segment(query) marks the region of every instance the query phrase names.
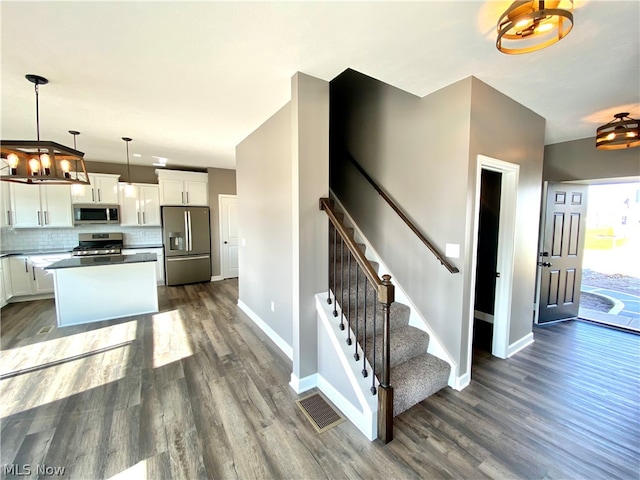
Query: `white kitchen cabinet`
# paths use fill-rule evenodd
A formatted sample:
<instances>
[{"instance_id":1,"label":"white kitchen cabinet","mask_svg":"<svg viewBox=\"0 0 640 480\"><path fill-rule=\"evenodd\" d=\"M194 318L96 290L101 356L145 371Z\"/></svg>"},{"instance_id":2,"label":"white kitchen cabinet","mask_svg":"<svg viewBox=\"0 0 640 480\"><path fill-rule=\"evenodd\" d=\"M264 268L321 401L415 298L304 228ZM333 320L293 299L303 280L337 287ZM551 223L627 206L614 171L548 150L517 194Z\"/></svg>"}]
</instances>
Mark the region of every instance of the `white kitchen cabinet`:
<instances>
[{"instance_id":1,"label":"white kitchen cabinet","mask_svg":"<svg viewBox=\"0 0 640 480\"><path fill-rule=\"evenodd\" d=\"M90 185L83 185L79 184L73 185L71 190L72 196L72 200L74 204L106 204L113 205L118 204L118 189L119 175L88 173Z\"/></svg>"},{"instance_id":2,"label":"white kitchen cabinet","mask_svg":"<svg viewBox=\"0 0 640 480\"><path fill-rule=\"evenodd\" d=\"M12 291L10 269L9 261L9 257L4 257L0 259L0 308L6 305L13 294Z\"/></svg>"},{"instance_id":3,"label":"white kitchen cabinet","mask_svg":"<svg viewBox=\"0 0 640 480\"><path fill-rule=\"evenodd\" d=\"M29 258L28 256L10 256L10 272L13 296L31 295L32 294Z\"/></svg>"},{"instance_id":4,"label":"white kitchen cabinet","mask_svg":"<svg viewBox=\"0 0 640 480\"><path fill-rule=\"evenodd\" d=\"M0 227L9 226L11 225L11 209L10 200L9 183L8 182L0 181Z\"/></svg>"},{"instance_id":5,"label":"white kitchen cabinet","mask_svg":"<svg viewBox=\"0 0 640 480\"><path fill-rule=\"evenodd\" d=\"M160 205L179 205L202 206L208 206L208 175L205 173L167 170L155 170L158 175L160 192Z\"/></svg>"},{"instance_id":6,"label":"white kitchen cabinet","mask_svg":"<svg viewBox=\"0 0 640 480\"><path fill-rule=\"evenodd\" d=\"M123 226L161 226L160 212L159 186L152 184L133 184L131 189L128 193L126 183L119 183L121 213L121 220L120 224Z\"/></svg>"},{"instance_id":7,"label":"white kitchen cabinet","mask_svg":"<svg viewBox=\"0 0 640 480\"><path fill-rule=\"evenodd\" d=\"M11 284L11 292L13 297L30 296L48 294L54 293L53 274L44 268L55 262L71 256L69 253L58 254L33 255L27 256L23 255L9 257L9 264Z\"/></svg>"},{"instance_id":8,"label":"white kitchen cabinet","mask_svg":"<svg viewBox=\"0 0 640 480\"><path fill-rule=\"evenodd\" d=\"M10 226L18 228L59 227L73 227L70 189L69 185L35 185L16 183L10 183L9 188L9 208L7 215Z\"/></svg>"},{"instance_id":9,"label":"white kitchen cabinet","mask_svg":"<svg viewBox=\"0 0 640 480\"><path fill-rule=\"evenodd\" d=\"M156 268L156 275L157 283L164 284L164 259L163 248L139 248L133 249L123 249L122 252L123 255L132 255L138 253L154 253L157 255Z\"/></svg>"}]
</instances>

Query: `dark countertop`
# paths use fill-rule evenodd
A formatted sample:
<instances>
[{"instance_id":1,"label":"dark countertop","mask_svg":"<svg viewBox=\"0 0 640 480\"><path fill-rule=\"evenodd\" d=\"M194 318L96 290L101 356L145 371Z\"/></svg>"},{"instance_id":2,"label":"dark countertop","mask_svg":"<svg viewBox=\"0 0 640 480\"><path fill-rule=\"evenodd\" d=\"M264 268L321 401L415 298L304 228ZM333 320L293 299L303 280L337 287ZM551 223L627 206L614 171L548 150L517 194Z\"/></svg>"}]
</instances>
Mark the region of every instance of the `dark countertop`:
<instances>
[{"instance_id":1,"label":"dark countertop","mask_svg":"<svg viewBox=\"0 0 640 480\"><path fill-rule=\"evenodd\" d=\"M52 254L71 253L73 249L69 248L60 248L58 249L49 249L45 250L39 249L32 249L10 250L5 250L0 252L0 257L22 255L47 255Z\"/></svg>"},{"instance_id":2,"label":"dark countertop","mask_svg":"<svg viewBox=\"0 0 640 480\"><path fill-rule=\"evenodd\" d=\"M89 256L85 257L79 256L61 260L44 268L47 269L53 269L72 268L92 266L104 266L126 264L149 262L153 262L157 261L157 255L150 253L136 253L138 254L126 255L117 255Z\"/></svg>"}]
</instances>

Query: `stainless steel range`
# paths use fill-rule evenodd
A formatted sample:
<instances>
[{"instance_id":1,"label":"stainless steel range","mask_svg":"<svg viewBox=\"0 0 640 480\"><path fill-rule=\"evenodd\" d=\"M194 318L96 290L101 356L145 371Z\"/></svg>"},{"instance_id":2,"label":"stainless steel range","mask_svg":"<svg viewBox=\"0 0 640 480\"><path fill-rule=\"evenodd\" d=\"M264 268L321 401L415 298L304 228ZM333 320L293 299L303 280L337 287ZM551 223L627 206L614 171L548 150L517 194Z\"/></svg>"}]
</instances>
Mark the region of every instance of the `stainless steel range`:
<instances>
[{"instance_id":1,"label":"stainless steel range","mask_svg":"<svg viewBox=\"0 0 640 480\"><path fill-rule=\"evenodd\" d=\"M114 255L120 255L123 247L123 233L83 233L79 235L79 245L73 249L72 256L78 256Z\"/></svg>"}]
</instances>

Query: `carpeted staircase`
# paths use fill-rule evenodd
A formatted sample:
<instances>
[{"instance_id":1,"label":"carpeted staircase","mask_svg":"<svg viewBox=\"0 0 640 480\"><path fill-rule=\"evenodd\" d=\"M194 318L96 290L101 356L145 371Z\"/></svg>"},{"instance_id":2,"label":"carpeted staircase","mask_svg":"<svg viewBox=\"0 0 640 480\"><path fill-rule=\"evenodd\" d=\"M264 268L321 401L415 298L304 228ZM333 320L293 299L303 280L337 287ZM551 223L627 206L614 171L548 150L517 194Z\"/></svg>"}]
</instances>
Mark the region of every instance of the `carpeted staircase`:
<instances>
[{"instance_id":1,"label":"carpeted staircase","mask_svg":"<svg viewBox=\"0 0 640 480\"><path fill-rule=\"evenodd\" d=\"M410 309L407 305L395 302L390 306L390 380L394 390L394 417L448 385L450 366L447 362L428 353L429 335L424 331L409 325ZM363 273L356 274L357 269L355 259L351 258L351 269L349 273L349 255L346 246L342 250L338 236L338 247L335 253L335 276L334 273L334 229L330 228L330 285L337 297L337 301L348 319L351 330L350 334L345 321L345 342L348 337L358 341L360 356L364 349L370 365L375 365L376 376L380 378L382 371L383 322L380 304L375 305L377 309L375 334L375 338L373 334L373 309L376 302L373 289L368 283ZM375 262L369 262L377 273L379 265ZM344 214L338 213L339 221L344 222ZM368 319L365 332L365 304ZM365 244L358 244L359 248L365 253ZM347 228L353 239L353 228ZM367 293L365 303L365 288ZM353 347L356 352L355 341Z\"/></svg>"}]
</instances>

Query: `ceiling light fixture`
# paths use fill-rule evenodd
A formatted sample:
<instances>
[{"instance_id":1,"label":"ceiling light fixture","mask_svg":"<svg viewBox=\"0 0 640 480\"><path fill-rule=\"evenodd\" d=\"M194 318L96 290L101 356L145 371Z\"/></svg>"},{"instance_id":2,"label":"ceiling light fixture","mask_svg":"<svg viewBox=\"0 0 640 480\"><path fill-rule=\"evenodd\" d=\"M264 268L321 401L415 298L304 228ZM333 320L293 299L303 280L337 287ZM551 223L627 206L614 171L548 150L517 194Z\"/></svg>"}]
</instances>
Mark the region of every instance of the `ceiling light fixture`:
<instances>
[{"instance_id":1,"label":"ceiling light fixture","mask_svg":"<svg viewBox=\"0 0 640 480\"><path fill-rule=\"evenodd\" d=\"M597 128L596 144L596 148L603 150L615 150L636 147L640 146L640 121L629 117L629 112L614 114L615 119L608 123Z\"/></svg>"},{"instance_id":2,"label":"ceiling light fixture","mask_svg":"<svg viewBox=\"0 0 640 480\"><path fill-rule=\"evenodd\" d=\"M84 153L70 148L51 141L40 141L39 105L39 86L48 84L48 80L41 76L29 74L25 78L35 85L36 107L36 125L37 141L21 140L0 140L2 160L5 165L0 168L0 180L19 183L36 184L42 183L53 184L90 184L83 158ZM75 179L70 172L71 162L75 162L76 168ZM84 173L83 178L78 177L78 173Z\"/></svg>"},{"instance_id":3,"label":"ceiling light fixture","mask_svg":"<svg viewBox=\"0 0 640 480\"><path fill-rule=\"evenodd\" d=\"M125 194L128 198L134 196L135 190L132 184L131 179L130 169L129 152L129 142L133 140L128 137L122 137L126 144L127 164L127 183L125 187Z\"/></svg>"},{"instance_id":4,"label":"ceiling light fixture","mask_svg":"<svg viewBox=\"0 0 640 480\"><path fill-rule=\"evenodd\" d=\"M524 54L543 49L557 42L566 36L573 27L573 0L530 0L528 1L515 1L500 17L497 26L498 35L496 43L496 47L502 52L508 54Z\"/></svg>"}]
</instances>

